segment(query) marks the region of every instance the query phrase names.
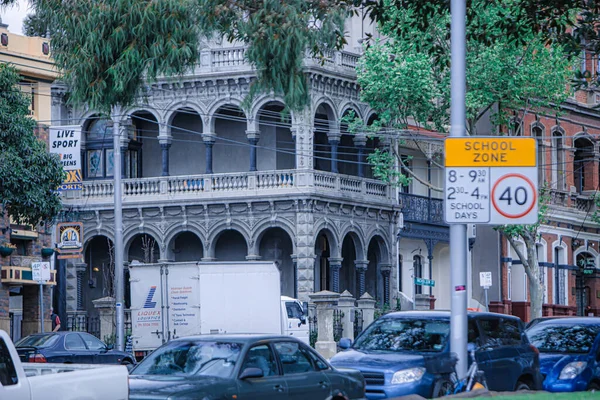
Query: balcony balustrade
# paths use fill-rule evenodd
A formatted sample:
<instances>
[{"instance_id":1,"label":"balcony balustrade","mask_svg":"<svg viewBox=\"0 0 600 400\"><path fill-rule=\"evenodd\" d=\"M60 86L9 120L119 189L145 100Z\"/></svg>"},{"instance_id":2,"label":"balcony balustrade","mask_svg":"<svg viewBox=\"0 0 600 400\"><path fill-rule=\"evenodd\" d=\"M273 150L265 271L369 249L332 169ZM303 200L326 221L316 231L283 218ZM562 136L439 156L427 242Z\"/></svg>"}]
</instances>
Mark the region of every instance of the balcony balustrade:
<instances>
[{"instance_id":1,"label":"balcony balustrade","mask_svg":"<svg viewBox=\"0 0 600 400\"><path fill-rule=\"evenodd\" d=\"M443 200L419 195L400 193L399 199L402 210L404 221L410 222L436 224L445 224L443 216Z\"/></svg>"},{"instance_id":2,"label":"balcony balustrade","mask_svg":"<svg viewBox=\"0 0 600 400\"><path fill-rule=\"evenodd\" d=\"M173 200L191 200L201 198L207 199L241 197L266 196L284 194L302 195L319 194L343 198L349 198L362 201L389 204L394 202L390 188L387 184L376 180L312 170L279 170L277 171L266 171L159 177L128 179L122 179L123 203L166 202ZM114 186L112 180L89 180L83 182L83 190L77 191L63 192L63 203L77 205L83 202L88 206L95 205L112 205L114 193Z\"/></svg>"}]
</instances>

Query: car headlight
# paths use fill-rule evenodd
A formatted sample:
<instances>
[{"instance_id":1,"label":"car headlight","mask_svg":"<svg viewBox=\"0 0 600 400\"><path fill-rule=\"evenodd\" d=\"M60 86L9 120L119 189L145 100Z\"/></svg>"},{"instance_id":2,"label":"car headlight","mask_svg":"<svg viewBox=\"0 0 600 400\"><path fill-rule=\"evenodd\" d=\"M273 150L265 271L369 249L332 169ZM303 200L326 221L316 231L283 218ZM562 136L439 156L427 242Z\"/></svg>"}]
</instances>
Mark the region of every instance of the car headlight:
<instances>
[{"instance_id":1,"label":"car headlight","mask_svg":"<svg viewBox=\"0 0 600 400\"><path fill-rule=\"evenodd\" d=\"M587 366L587 362L571 362L564 366L560 374L559 379L562 380L566 380L573 379L579 375Z\"/></svg>"},{"instance_id":2,"label":"car headlight","mask_svg":"<svg viewBox=\"0 0 600 400\"><path fill-rule=\"evenodd\" d=\"M393 384L401 384L408 383L420 380L423 376L426 370L422 367L413 368L404 370L397 371L393 376L391 382Z\"/></svg>"}]
</instances>

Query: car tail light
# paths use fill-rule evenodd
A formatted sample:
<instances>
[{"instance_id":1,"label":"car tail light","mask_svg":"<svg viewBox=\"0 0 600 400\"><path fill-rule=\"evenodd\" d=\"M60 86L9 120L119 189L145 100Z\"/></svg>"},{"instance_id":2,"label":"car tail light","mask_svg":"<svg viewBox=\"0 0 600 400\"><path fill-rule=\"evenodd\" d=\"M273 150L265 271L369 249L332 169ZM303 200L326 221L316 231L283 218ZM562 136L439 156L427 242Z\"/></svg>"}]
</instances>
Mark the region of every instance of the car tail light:
<instances>
[{"instance_id":1,"label":"car tail light","mask_svg":"<svg viewBox=\"0 0 600 400\"><path fill-rule=\"evenodd\" d=\"M538 349L532 344L529 345L532 350L537 354L539 354L540 353Z\"/></svg>"},{"instance_id":2,"label":"car tail light","mask_svg":"<svg viewBox=\"0 0 600 400\"><path fill-rule=\"evenodd\" d=\"M33 354L29 356L29 362L36 363L47 363L47 361L45 357L41 354Z\"/></svg>"}]
</instances>

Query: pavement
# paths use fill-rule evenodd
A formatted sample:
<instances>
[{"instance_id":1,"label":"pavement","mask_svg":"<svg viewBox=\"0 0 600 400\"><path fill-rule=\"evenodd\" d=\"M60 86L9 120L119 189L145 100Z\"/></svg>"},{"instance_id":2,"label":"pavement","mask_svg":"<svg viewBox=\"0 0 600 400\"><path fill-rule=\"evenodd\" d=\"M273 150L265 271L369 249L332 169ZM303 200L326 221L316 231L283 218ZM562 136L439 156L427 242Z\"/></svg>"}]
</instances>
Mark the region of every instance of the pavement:
<instances>
[{"instance_id":1,"label":"pavement","mask_svg":"<svg viewBox=\"0 0 600 400\"><path fill-rule=\"evenodd\" d=\"M454 395L444 396L443 399L464 398L491 397L507 396L524 395L530 394L533 395L541 394L547 392L541 391L530 391L508 392L497 392L489 391L486 389L480 389L469 392L466 392ZM427 399L419 395L408 395L394 398L389 400L425 400Z\"/></svg>"}]
</instances>

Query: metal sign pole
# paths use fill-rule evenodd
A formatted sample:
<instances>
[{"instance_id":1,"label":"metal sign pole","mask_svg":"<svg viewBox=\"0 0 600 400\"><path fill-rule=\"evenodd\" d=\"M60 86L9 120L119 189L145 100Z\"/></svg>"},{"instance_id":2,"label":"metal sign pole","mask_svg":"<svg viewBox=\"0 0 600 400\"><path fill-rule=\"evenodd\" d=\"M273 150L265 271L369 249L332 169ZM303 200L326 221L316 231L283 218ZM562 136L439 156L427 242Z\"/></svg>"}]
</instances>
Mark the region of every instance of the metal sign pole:
<instances>
[{"instance_id":1,"label":"metal sign pole","mask_svg":"<svg viewBox=\"0 0 600 400\"><path fill-rule=\"evenodd\" d=\"M40 332L44 334L44 315L43 296L43 283L41 280L39 283L39 292L40 312Z\"/></svg>"},{"instance_id":2,"label":"metal sign pole","mask_svg":"<svg viewBox=\"0 0 600 400\"><path fill-rule=\"evenodd\" d=\"M486 311L490 312L489 311L488 291L488 287L486 287L484 288L485 298L485 303Z\"/></svg>"},{"instance_id":3,"label":"metal sign pole","mask_svg":"<svg viewBox=\"0 0 600 400\"><path fill-rule=\"evenodd\" d=\"M455 369L460 379L467 374L467 293L466 289L467 283L467 224L450 225L450 258L452 294L451 301L451 349L459 358ZM465 121L466 115L465 106L466 84L465 60L466 44L465 28L466 12L466 0L451 0L451 126L450 137L465 137Z\"/></svg>"},{"instance_id":4,"label":"metal sign pole","mask_svg":"<svg viewBox=\"0 0 600 400\"><path fill-rule=\"evenodd\" d=\"M120 351L124 351L124 310L123 308L124 294L123 236L122 215L122 201L121 178L122 165L120 134L120 121L119 110L113 110L113 118L114 174L114 221L115 225L114 232L114 256L115 264L114 268L115 274L114 278L116 303L116 349Z\"/></svg>"}]
</instances>

